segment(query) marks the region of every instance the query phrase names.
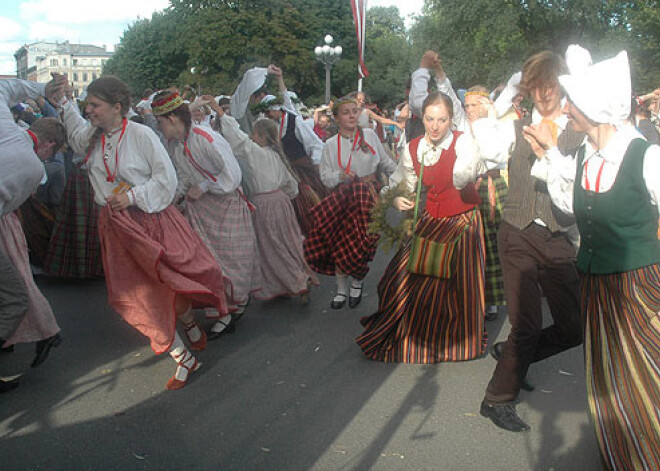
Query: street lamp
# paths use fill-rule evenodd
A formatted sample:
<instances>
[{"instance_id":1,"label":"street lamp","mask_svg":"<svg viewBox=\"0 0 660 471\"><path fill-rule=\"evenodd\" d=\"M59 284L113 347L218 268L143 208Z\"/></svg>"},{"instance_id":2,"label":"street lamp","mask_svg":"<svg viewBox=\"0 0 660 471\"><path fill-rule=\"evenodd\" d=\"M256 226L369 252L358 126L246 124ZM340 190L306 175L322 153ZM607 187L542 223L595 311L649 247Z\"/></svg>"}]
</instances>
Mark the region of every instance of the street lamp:
<instances>
[{"instance_id":1,"label":"street lamp","mask_svg":"<svg viewBox=\"0 0 660 471\"><path fill-rule=\"evenodd\" d=\"M322 46L317 46L314 50L317 60L324 64L325 68L325 103L329 105L330 97L330 73L332 66L338 62L341 56L343 50L341 46L338 45L333 47L332 43L334 39L329 33L324 39L325 44Z\"/></svg>"}]
</instances>

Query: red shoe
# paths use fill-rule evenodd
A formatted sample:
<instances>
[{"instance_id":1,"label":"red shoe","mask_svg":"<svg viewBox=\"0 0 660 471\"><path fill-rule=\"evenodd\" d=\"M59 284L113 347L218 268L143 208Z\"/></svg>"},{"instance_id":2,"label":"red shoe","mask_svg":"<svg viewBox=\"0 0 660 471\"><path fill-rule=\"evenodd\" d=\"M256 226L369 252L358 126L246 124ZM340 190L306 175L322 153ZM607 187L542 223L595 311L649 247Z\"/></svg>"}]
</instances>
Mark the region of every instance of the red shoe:
<instances>
[{"instance_id":1,"label":"red shoe","mask_svg":"<svg viewBox=\"0 0 660 471\"><path fill-rule=\"evenodd\" d=\"M184 357L181 361L177 360L178 365L183 368L187 370L186 378L184 380L180 380L176 378L176 372L173 377L168 380L166 387L167 390L175 390L182 389L186 385L189 378L190 374L198 369L201 365L194 356L194 360L193 365L189 367L185 363L193 356L186 348L179 357Z\"/></svg>"},{"instance_id":2,"label":"red shoe","mask_svg":"<svg viewBox=\"0 0 660 471\"><path fill-rule=\"evenodd\" d=\"M207 344L207 336L204 330L201 329L197 323L193 321L192 323L188 324L182 322L185 332L190 344L190 349L194 351L202 351L206 348ZM190 337L189 332L191 330L196 327L200 330L201 334L200 338L196 341L192 341Z\"/></svg>"}]
</instances>

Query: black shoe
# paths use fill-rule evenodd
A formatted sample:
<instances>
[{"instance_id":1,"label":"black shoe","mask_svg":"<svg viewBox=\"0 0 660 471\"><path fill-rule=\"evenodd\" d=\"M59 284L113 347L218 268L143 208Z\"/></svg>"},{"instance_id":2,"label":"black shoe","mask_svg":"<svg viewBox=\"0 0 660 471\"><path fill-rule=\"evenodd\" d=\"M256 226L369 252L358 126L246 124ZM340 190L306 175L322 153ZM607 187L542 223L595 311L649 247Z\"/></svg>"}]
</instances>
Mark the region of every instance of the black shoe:
<instances>
[{"instance_id":1,"label":"black shoe","mask_svg":"<svg viewBox=\"0 0 660 471\"><path fill-rule=\"evenodd\" d=\"M59 333L53 336L43 340L38 341L36 345L36 355L31 365L32 368L37 367L46 360L50 352L51 348L59 346L62 342L62 338Z\"/></svg>"},{"instance_id":2,"label":"black shoe","mask_svg":"<svg viewBox=\"0 0 660 471\"><path fill-rule=\"evenodd\" d=\"M492 357L498 362L500 358L504 347L505 342L496 342L491 348L490 352ZM524 390L530 392L534 391L535 387L528 382L525 377L520 387Z\"/></svg>"},{"instance_id":3,"label":"black shoe","mask_svg":"<svg viewBox=\"0 0 660 471\"><path fill-rule=\"evenodd\" d=\"M7 347L0 347L0 353L12 353L14 350L14 345L11 345Z\"/></svg>"},{"instance_id":4,"label":"black shoe","mask_svg":"<svg viewBox=\"0 0 660 471\"><path fill-rule=\"evenodd\" d=\"M347 296L347 295L342 293L338 293L335 297L342 297L342 299L340 300L333 300L331 303L331 308L334 309L339 309L343 308L346 302Z\"/></svg>"},{"instance_id":5,"label":"black shoe","mask_svg":"<svg viewBox=\"0 0 660 471\"><path fill-rule=\"evenodd\" d=\"M487 310L485 314L485 320L490 322L496 320L498 316L498 311L497 306L494 306L496 310L490 311Z\"/></svg>"},{"instance_id":6,"label":"black shoe","mask_svg":"<svg viewBox=\"0 0 660 471\"><path fill-rule=\"evenodd\" d=\"M351 291L355 290L359 290L359 295L357 296L349 296L349 306L350 308L354 308L358 305L360 304L362 297L362 290L363 286L361 285L358 287L354 287L351 283Z\"/></svg>"},{"instance_id":7,"label":"black shoe","mask_svg":"<svg viewBox=\"0 0 660 471\"><path fill-rule=\"evenodd\" d=\"M221 336L227 333L228 334L235 332L236 328L233 318L228 324L224 324L224 323L220 321L215 321L227 326L222 331L218 332L211 330L207 335L207 340L210 341L218 339Z\"/></svg>"},{"instance_id":8,"label":"black shoe","mask_svg":"<svg viewBox=\"0 0 660 471\"><path fill-rule=\"evenodd\" d=\"M513 432L520 432L530 430L530 427L524 422L520 418L517 414L514 404L498 404L490 405L484 400L481 404L480 411L481 415L489 419L497 426L505 430Z\"/></svg>"},{"instance_id":9,"label":"black shoe","mask_svg":"<svg viewBox=\"0 0 660 471\"><path fill-rule=\"evenodd\" d=\"M12 390L17 388L19 386L19 382L17 378L13 380L6 381L4 380L0 380L0 393L4 393Z\"/></svg>"}]
</instances>

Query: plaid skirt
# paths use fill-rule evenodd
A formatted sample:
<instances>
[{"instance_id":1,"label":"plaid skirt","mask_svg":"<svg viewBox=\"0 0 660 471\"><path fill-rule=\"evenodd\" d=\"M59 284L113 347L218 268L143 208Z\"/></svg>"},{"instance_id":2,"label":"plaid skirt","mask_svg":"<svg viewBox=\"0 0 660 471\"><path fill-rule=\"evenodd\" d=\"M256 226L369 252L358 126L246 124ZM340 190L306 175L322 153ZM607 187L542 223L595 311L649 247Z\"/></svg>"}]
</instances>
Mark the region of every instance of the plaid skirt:
<instances>
[{"instance_id":1,"label":"plaid skirt","mask_svg":"<svg viewBox=\"0 0 660 471\"><path fill-rule=\"evenodd\" d=\"M470 223L471 212L444 218L433 218L425 211L416 226L415 234L440 242L447 242L454 239L469 225L456 244L454 256L454 275L447 279L409 273L407 267L411 250L411 241L404 243L389 264L378 285L379 307L375 314L360 319L365 331L355 340L369 359L382 362L429 363L470 360L482 356L488 343L485 328L484 278L484 251L482 223L478 212Z\"/></svg>"},{"instance_id":2,"label":"plaid skirt","mask_svg":"<svg viewBox=\"0 0 660 471\"><path fill-rule=\"evenodd\" d=\"M373 182L355 181L338 186L334 192L312 209L313 230L305 241L305 258L313 270L322 274L334 276L338 271L360 280L365 278L369 270L369 264L375 256L379 236L368 234L368 227L371 220L370 212L377 200L378 184Z\"/></svg>"},{"instance_id":3,"label":"plaid skirt","mask_svg":"<svg viewBox=\"0 0 660 471\"><path fill-rule=\"evenodd\" d=\"M585 338L584 342L587 391L590 409L603 461L610 470L660 470L660 265L652 265L647 267L620 274L582 276L581 287L585 327Z\"/></svg>"},{"instance_id":4,"label":"plaid skirt","mask_svg":"<svg viewBox=\"0 0 660 471\"><path fill-rule=\"evenodd\" d=\"M76 164L69 174L63 195L54 223L53 228L44 262L44 269L46 273L55 276L69 278L80 278L99 277L103 275L100 242L98 232L98 219L99 209L94 200L94 194L86 172Z\"/></svg>"},{"instance_id":5,"label":"plaid skirt","mask_svg":"<svg viewBox=\"0 0 660 471\"><path fill-rule=\"evenodd\" d=\"M490 191L488 179L484 179L478 187L478 191L481 201L479 207L482 217L484 231L485 251L486 255L485 262L485 299L486 305L502 306L506 304L504 293L504 287L497 243L497 233L500 224L503 204L508 194L508 187L505 180L502 176L491 177L492 189ZM491 207L491 192L495 205Z\"/></svg>"},{"instance_id":6,"label":"plaid skirt","mask_svg":"<svg viewBox=\"0 0 660 471\"><path fill-rule=\"evenodd\" d=\"M318 280L314 276L304 257L302 237L290 198L280 190L254 195L251 200L257 209L253 214L254 227L257 237L261 266L262 289L254 295L256 299L266 300L281 296L295 296L308 292L308 284L318 284Z\"/></svg>"},{"instance_id":7,"label":"plaid skirt","mask_svg":"<svg viewBox=\"0 0 660 471\"><path fill-rule=\"evenodd\" d=\"M99 220L99 230L109 304L127 322L150 339L152 349L158 354L169 350L174 339L176 316L174 305L176 296L180 295L191 300L194 308L213 307L217 309L220 317L227 315L228 310L224 287L224 276L218 264L202 241L182 215L172 205L157 213L146 213L135 207L120 211L112 211L106 206L101 209Z\"/></svg>"},{"instance_id":8,"label":"plaid skirt","mask_svg":"<svg viewBox=\"0 0 660 471\"><path fill-rule=\"evenodd\" d=\"M0 218L0 243L4 251L15 267L20 276L28 297L28 311L16 330L4 345L5 347L18 343L34 342L45 339L57 334L60 330L50 305L35 283L29 266L28 249L26 240L18 218L13 212Z\"/></svg>"},{"instance_id":9,"label":"plaid skirt","mask_svg":"<svg viewBox=\"0 0 660 471\"><path fill-rule=\"evenodd\" d=\"M261 288L261 271L258 247L251 214L247 204L237 193L237 191L226 195L204 194L197 200L186 202L186 216L191 225L209 249L219 264L228 281L225 285L225 292L230 303L235 305L246 303L249 296Z\"/></svg>"},{"instance_id":10,"label":"plaid skirt","mask_svg":"<svg viewBox=\"0 0 660 471\"><path fill-rule=\"evenodd\" d=\"M35 196L31 196L21 206L17 212L28 246L30 263L39 267L43 267L54 225L54 217L51 211L45 204L38 200Z\"/></svg>"}]
</instances>

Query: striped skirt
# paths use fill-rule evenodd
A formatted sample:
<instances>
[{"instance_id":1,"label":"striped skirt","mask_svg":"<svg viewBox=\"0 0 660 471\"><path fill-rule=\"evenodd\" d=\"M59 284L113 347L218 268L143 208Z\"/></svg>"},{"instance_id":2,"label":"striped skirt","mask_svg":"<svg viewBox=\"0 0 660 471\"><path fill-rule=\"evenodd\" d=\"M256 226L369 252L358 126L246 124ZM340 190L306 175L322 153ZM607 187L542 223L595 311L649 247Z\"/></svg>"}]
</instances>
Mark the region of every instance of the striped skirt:
<instances>
[{"instance_id":1,"label":"striped skirt","mask_svg":"<svg viewBox=\"0 0 660 471\"><path fill-rule=\"evenodd\" d=\"M60 329L57 323L50 305L35 283L29 266L28 249L26 240L18 218L13 212L0 218L0 243L4 251L15 267L20 276L28 296L28 311L16 330L3 346L8 346L18 343L34 342L46 339L58 333Z\"/></svg>"},{"instance_id":2,"label":"striped skirt","mask_svg":"<svg viewBox=\"0 0 660 471\"><path fill-rule=\"evenodd\" d=\"M308 283L319 285L304 257L302 235L289 197L280 190L254 195L252 201L257 210L252 214L261 262L261 270L262 290L254 294L256 299L266 300L281 296L295 296L300 295L308 291Z\"/></svg>"},{"instance_id":3,"label":"striped skirt","mask_svg":"<svg viewBox=\"0 0 660 471\"><path fill-rule=\"evenodd\" d=\"M508 187L503 177L496 176L489 179L484 179L478 187L478 191L481 201L479 208L481 212L484 229L485 255L485 299L486 305L502 306L506 304L504 293L504 287L497 243L497 233L501 220L502 207L508 193ZM490 181L492 181L492 189L489 189Z\"/></svg>"},{"instance_id":4,"label":"striped skirt","mask_svg":"<svg viewBox=\"0 0 660 471\"><path fill-rule=\"evenodd\" d=\"M54 224L54 217L50 208L35 197L31 196L20 206L17 216L19 217L28 246L29 252L30 263L39 267L43 267L47 253Z\"/></svg>"},{"instance_id":5,"label":"striped skirt","mask_svg":"<svg viewBox=\"0 0 660 471\"><path fill-rule=\"evenodd\" d=\"M103 276L103 270L99 237L98 232L98 218L99 210L94 201L94 194L86 172L76 164L68 176L65 189L55 220L44 263L44 270L51 275L68 278L83 278Z\"/></svg>"},{"instance_id":6,"label":"striped skirt","mask_svg":"<svg viewBox=\"0 0 660 471\"><path fill-rule=\"evenodd\" d=\"M249 296L261 288L261 272L259 260L259 253L251 213L246 202L235 192L225 195L204 194L197 200L186 202L186 215L191 225L209 249L219 264L228 281L225 285L225 290L228 300L231 304L243 304L247 302Z\"/></svg>"},{"instance_id":7,"label":"striped skirt","mask_svg":"<svg viewBox=\"0 0 660 471\"><path fill-rule=\"evenodd\" d=\"M585 314L585 359L587 390L590 408L602 456L609 469L625 471L632 470L660 470L660 265L654 265L625 273L608 275L582 275L582 301Z\"/></svg>"},{"instance_id":8,"label":"striped skirt","mask_svg":"<svg viewBox=\"0 0 660 471\"><path fill-rule=\"evenodd\" d=\"M213 307L217 309L221 318L228 313L224 285L224 276L218 264L202 241L182 215L172 205L157 213L146 213L134 207L119 211L112 211L106 206L101 209L99 220L99 229L109 304L124 320L150 339L152 349L158 354L170 349L174 336L177 317L174 308L176 296L180 295L190 299L194 308Z\"/></svg>"},{"instance_id":9,"label":"striped skirt","mask_svg":"<svg viewBox=\"0 0 660 471\"><path fill-rule=\"evenodd\" d=\"M484 282L484 248L482 222L478 211L470 223L471 212L451 217L434 219L425 212L417 223L416 234L440 242L449 242L469 224L469 228L461 235L454 252L454 276L448 279L412 274L407 270L411 247L409 242L403 244L388 266L378 285L379 311L360 320L366 330L355 340L369 359L383 362L426 363L470 360L483 355L487 342L485 329Z\"/></svg>"},{"instance_id":10,"label":"striped skirt","mask_svg":"<svg viewBox=\"0 0 660 471\"><path fill-rule=\"evenodd\" d=\"M370 212L376 203L377 193L377 184L363 181L355 181L351 183L342 184L329 196L313 209L313 231L305 241L305 257L314 271L327 275L334 276L338 271L360 280L365 278L369 269L368 265L374 258L379 237L368 233L368 227L371 220Z\"/></svg>"},{"instance_id":11,"label":"striped skirt","mask_svg":"<svg viewBox=\"0 0 660 471\"><path fill-rule=\"evenodd\" d=\"M318 166L313 163L310 157L306 156L290 162L292 168L296 173L299 179L299 194L292 202L303 236L308 237L313 226L313 221L311 209L330 193L330 190L325 186L320 178Z\"/></svg>"}]
</instances>

